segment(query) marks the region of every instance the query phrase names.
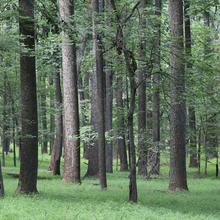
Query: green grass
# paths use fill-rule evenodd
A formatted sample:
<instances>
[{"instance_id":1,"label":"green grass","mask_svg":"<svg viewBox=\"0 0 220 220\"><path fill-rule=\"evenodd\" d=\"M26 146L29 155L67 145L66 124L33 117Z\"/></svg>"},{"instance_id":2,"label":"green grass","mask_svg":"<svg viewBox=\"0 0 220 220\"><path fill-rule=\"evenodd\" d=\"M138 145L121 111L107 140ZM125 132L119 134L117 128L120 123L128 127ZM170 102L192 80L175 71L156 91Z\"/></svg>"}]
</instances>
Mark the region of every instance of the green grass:
<instances>
[{"instance_id":1,"label":"green grass","mask_svg":"<svg viewBox=\"0 0 220 220\"><path fill-rule=\"evenodd\" d=\"M81 186L71 184L63 185L60 177L53 177L51 173L47 171L49 160L48 155L39 156L39 176L50 178L46 179L38 180L38 188L39 194L26 196L24 195L17 195L15 192L18 180L10 176L4 175L5 194L5 198L0 200L0 219L3 220L42 220L54 220L58 219L79 220L117 220L134 220L140 220L145 219L154 220L158 219L167 220L173 219L177 220L186 219L192 219L199 220L204 219L208 220L215 219L220 219L220 181L214 178L214 165L209 165L209 177L198 179L196 176L196 170L192 169L188 170L188 180L189 192L172 192L167 190L169 182L168 175L168 166L161 167L162 173L160 177L149 181L145 181L138 177L138 204L132 204L128 202L128 189L129 181L127 172L123 173L117 172L108 175L108 189L102 192L99 187L93 183L98 183L98 179L83 179ZM12 167L12 155L6 157L6 167L3 168L3 172L18 173L20 169ZM86 165L82 162L82 176L86 170Z\"/></svg>"}]
</instances>

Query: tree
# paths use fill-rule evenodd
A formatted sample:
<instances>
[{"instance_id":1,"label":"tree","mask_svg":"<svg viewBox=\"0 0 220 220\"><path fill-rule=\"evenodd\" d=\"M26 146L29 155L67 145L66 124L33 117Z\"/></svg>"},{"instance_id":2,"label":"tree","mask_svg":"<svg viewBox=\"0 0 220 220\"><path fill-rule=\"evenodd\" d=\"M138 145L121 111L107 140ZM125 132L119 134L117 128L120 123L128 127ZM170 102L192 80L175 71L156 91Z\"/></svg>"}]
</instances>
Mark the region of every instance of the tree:
<instances>
[{"instance_id":1,"label":"tree","mask_svg":"<svg viewBox=\"0 0 220 220\"><path fill-rule=\"evenodd\" d=\"M153 84L152 105L152 133L153 145L154 143L156 149L155 156L155 160L153 166L153 173L159 175L160 171L160 144L159 146L160 138L160 91L160 87L161 61L161 15L162 5L161 0L155 0L155 13L156 17L155 26L156 32L154 50L155 50L154 63Z\"/></svg>"},{"instance_id":2,"label":"tree","mask_svg":"<svg viewBox=\"0 0 220 220\"><path fill-rule=\"evenodd\" d=\"M22 48L20 56L20 69L21 103L22 110L21 113L21 122L22 130L21 134L20 163L20 170L19 181L18 185L17 192L26 194L31 193L37 192L37 180L38 158L38 124L37 107L36 84L36 80L35 57L34 53L35 51L35 38L34 15L34 0L19 0L19 25L21 38L20 41L24 48Z\"/></svg>"},{"instance_id":3,"label":"tree","mask_svg":"<svg viewBox=\"0 0 220 220\"><path fill-rule=\"evenodd\" d=\"M189 112L189 124L190 134L189 138L190 150L190 162L189 167L197 167L197 153L196 130L196 124L195 109L191 102L188 110ZM185 45L186 61L186 67L187 69L191 74L192 70L192 64L191 60L192 56L191 41L191 24L189 11L190 7L190 4L188 0L186 0L184 1L184 5L185 25Z\"/></svg>"},{"instance_id":4,"label":"tree","mask_svg":"<svg viewBox=\"0 0 220 220\"><path fill-rule=\"evenodd\" d=\"M99 13L101 12L102 8L100 5L99 0L93 0L92 7L93 5L93 25L94 31L93 33L95 50L96 70L95 75L96 73L97 87L97 109L98 131L98 156L99 176L101 189L103 189L107 187L106 177L106 173L105 142L105 125L104 104L104 76L103 67L104 63L103 56L103 48L101 36L100 32L98 29L98 18L100 17Z\"/></svg>"},{"instance_id":5,"label":"tree","mask_svg":"<svg viewBox=\"0 0 220 220\"><path fill-rule=\"evenodd\" d=\"M123 95L123 89L122 84L123 86L123 81L121 76L120 76L116 78L116 86L115 90L116 102L116 108L117 126L117 134L120 138L117 141L118 150L119 154L120 162L120 171L128 171L127 150L126 152L126 148L125 134L124 109L124 105L122 97Z\"/></svg>"},{"instance_id":6,"label":"tree","mask_svg":"<svg viewBox=\"0 0 220 220\"><path fill-rule=\"evenodd\" d=\"M140 30L139 49L139 56L140 62L139 60L138 77L139 84L138 91L138 152L139 156L138 161L138 174L144 176L146 176L147 172L147 146L145 138L146 132L146 76L147 72L146 55L146 37L144 33L146 32L146 9L147 3L146 1L142 1L140 5L140 9L141 11L139 21Z\"/></svg>"},{"instance_id":7,"label":"tree","mask_svg":"<svg viewBox=\"0 0 220 220\"><path fill-rule=\"evenodd\" d=\"M1 161L0 162L0 198L3 197L4 197L4 187L2 174Z\"/></svg>"},{"instance_id":8,"label":"tree","mask_svg":"<svg viewBox=\"0 0 220 220\"><path fill-rule=\"evenodd\" d=\"M70 28L74 27L73 17L74 15L74 3L70 0L59 0L59 8L62 26L62 61L63 79L64 101L64 164L63 183L80 183L80 151L79 128L79 120L78 97L77 80L76 57L76 52L75 39L72 39Z\"/></svg>"},{"instance_id":9,"label":"tree","mask_svg":"<svg viewBox=\"0 0 220 220\"><path fill-rule=\"evenodd\" d=\"M61 91L60 74L60 70L59 65L56 64L54 67L53 80L55 97L56 113L56 131L55 138L52 149L50 164L49 166L49 170L52 170L54 175L60 175L60 160L62 152L63 136L63 125L62 106L62 95ZM58 61L56 52L54 53L55 61L56 62Z\"/></svg>"},{"instance_id":10,"label":"tree","mask_svg":"<svg viewBox=\"0 0 220 220\"><path fill-rule=\"evenodd\" d=\"M171 99L170 120L171 138L170 143L171 147L170 152L170 177L169 190L188 190L187 183L186 174L185 141L185 125L186 121L185 100L184 94L185 90L184 73L184 63L183 28L183 4L182 0L169 0L169 19L171 40L170 45L170 73L172 78L171 81Z\"/></svg>"}]
</instances>

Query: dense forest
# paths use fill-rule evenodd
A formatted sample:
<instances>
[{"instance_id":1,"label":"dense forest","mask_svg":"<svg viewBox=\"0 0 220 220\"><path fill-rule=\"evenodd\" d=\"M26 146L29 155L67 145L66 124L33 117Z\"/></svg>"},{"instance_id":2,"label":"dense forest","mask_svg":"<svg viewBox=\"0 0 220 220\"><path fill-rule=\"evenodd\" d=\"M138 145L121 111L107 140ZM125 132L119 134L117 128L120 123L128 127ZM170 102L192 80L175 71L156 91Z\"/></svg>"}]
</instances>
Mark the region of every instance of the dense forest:
<instances>
[{"instance_id":1,"label":"dense forest","mask_svg":"<svg viewBox=\"0 0 220 220\"><path fill-rule=\"evenodd\" d=\"M109 188L108 173L127 172L129 180L128 188L129 201L136 203L138 199L137 177L147 182L160 177L162 167L169 166L169 191L190 191L187 181L187 170L194 169L198 178L207 176L209 164L214 164L215 170L214 176L218 178L218 142L220 127L220 64L219 59L220 55L219 26L220 21L219 0L127 0L74 0L35 0L1 0L0 5L0 135L1 142L0 185L0 198L8 194L3 185L8 181L4 170L7 166L9 156L13 161L12 167L20 165L19 178L15 191L19 194L32 194L38 192L39 158L49 155L48 169L54 176L61 176L63 183L81 184L85 180L91 178L99 179L99 185L102 191ZM86 169L82 173L82 165Z\"/></svg>"}]
</instances>

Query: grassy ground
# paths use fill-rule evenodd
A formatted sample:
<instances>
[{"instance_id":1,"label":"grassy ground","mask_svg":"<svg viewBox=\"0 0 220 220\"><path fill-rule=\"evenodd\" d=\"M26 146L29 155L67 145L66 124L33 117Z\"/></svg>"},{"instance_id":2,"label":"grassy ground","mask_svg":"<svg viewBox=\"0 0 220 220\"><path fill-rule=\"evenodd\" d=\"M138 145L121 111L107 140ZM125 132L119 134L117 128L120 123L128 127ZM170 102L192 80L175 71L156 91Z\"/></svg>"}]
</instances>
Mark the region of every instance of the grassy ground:
<instances>
[{"instance_id":1,"label":"grassy ground","mask_svg":"<svg viewBox=\"0 0 220 220\"><path fill-rule=\"evenodd\" d=\"M208 220L215 219L220 219L220 181L214 177L214 165L209 165L209 177L197 179L195 169L188 170L188 180L189 192L172 192L168 191L168 166L163 166L161 170L161 176L149 181L145 181L138 177L138 204L132 204L128 202L128 183L129 185L128 173L115 172L108 175L108 189L104 191L100 190L97 179L84 179L81 185L63 185L61 181L61 177L53 177L51 173L47 171L49 161L49 157L45 155L39 157L39 176L45 178L38 180L38 186L39 194L27 196L15 194L18 180L10 176L4 175L5 195L4 199L0 200L0 219L3 220L33 220L51 220L65 219L72 220L117 220L137 220L153 220L160 219L165 220L176 219L174 220L191 219L199 220L204 219ZM7 155L6 165L3 169L3 173L19 173L19 168L12 167L12 157ZM82 174L83 176L87 168L83 162Z\"/></svg>"}]
</instances>

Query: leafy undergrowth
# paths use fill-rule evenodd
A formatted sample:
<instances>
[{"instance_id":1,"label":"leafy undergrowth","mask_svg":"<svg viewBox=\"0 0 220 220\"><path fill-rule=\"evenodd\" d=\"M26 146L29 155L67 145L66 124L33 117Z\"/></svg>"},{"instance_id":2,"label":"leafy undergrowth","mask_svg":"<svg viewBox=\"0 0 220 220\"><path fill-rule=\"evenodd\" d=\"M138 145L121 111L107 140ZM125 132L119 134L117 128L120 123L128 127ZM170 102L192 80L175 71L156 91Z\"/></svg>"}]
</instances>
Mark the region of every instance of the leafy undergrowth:
<instances>
[{"instance_id":1,"label":"leafy undergrowth","mask_svg":"<svg viewBox=\"0 0 220 220\"><path fill-rule=\"evenodd\" d=\"M116 171L112 174L108 174L108 189L104 191L100 190L97 179L83 179L81 185L62 184L61 177L53 177L51 173L47 171L49 156L42 156L39 162L39 174L38 187L39 194L31 195L27 196L23 195L17 195L15 192L18 180L12 176L4 175L5 195L4 199L0 200L0 220L15 220L19 219L30 220L60 219L69 220L110 220L119 219L126 220L140 220L173 219L177 220L186 219L193 219L197 220L206 219L220 219L220 181L214 178L214 166L210 166L209 171L210 177L197 179L196 174L196 170L192 169L188 170L188 180L189 192L174 192L168 191L168 167L162 167L162 173L159 177L146 181L138 176L138 204L132 204L128 202L128 184L129 186L128 172L121 173ZM12 158L7 155L6 167L2 168L4 173L18 173L19 169L12 166ZM82 162L82 176L85 172L87 166Z\"/></svg>"}]
</instances>

